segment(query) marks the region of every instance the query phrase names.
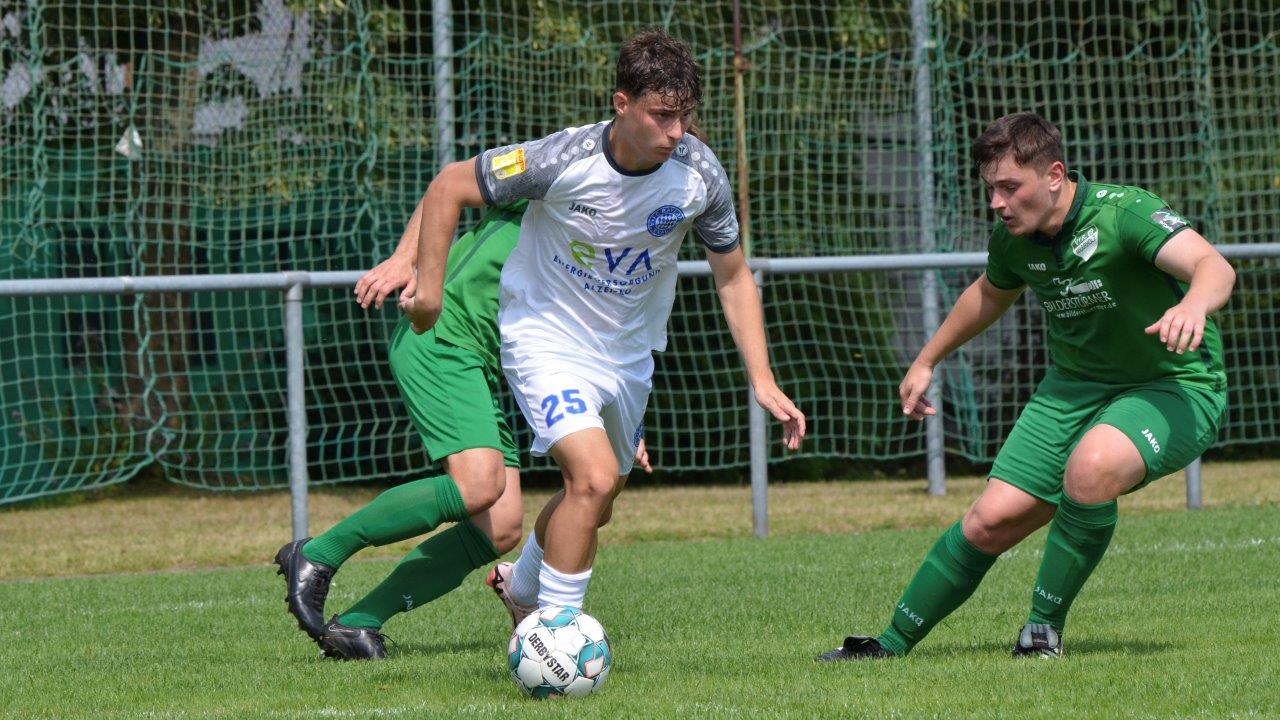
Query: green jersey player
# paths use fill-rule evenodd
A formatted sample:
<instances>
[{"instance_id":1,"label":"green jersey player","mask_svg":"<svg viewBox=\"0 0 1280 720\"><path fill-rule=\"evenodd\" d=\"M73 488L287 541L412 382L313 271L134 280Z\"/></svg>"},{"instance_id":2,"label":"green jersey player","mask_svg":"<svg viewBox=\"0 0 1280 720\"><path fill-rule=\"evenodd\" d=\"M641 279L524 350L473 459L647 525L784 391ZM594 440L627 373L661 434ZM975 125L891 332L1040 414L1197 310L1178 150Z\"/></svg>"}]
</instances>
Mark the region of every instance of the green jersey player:
<instances>
[{"instance_id":1,"label":"green jersey player","mask_svg":"<svg viewBox=\"0 0 1280 720\"><path fill-rule=\"evenodd\" d=\"M1117 520L1116 498L1187 465L1214 441L1226 406L1221 336L1209 314L1227 303L1236 277L1231 267L1191 225L1152 193L1136 187L1093 183L1065 167L1059 130L1036 114L1020 113L997 119L975 143L974 158L1000 220L990 239L987 271L961 295L951 313L908 370L900 388L903 413L917 420L936 412L924 397L938 362L1000 317L1028 286L1045 312L1051 366L998 454L985 490L962 518L938 539L895 607L889 626L878 637L849 637L820 661L905 656L935 625L967 599L999 555L1048 522L1050 526L1028 618L1013 648L1014 656L1059 657L1068 609L1109 545Z\"/></svg>"},{"instance_id":2,"label":"green jersey player","mask_svg":"<svg viewBox=\"0 0 1280 720\"><path fill-rule=\"evenodd\" d=\"M526 202L487 209L478 225L450 247L443 290L449 305L430 332L416 335L403 317L393 334L388 354L394 378L431 461L445 471L389 489L320 536L285 544L275 559L286 579L288 607L302 629L317 641L327 656L340 659L378 659L386 656L380 629L392 616L422 605L456 588L466 575L516 546L520 539L523 511L518 475L519 459L513 435L497 399L499 384L497 312L499 274L517 240ZM364 547L384 545L426 533L450 520L456 525L427 539L404 558L384 581L345 612L323 621L324 605L331 577L347 559ZM416 285L413 272L423 211L419 204L394 254L362 277L355 288L357 303L380 308L390 294L403 288L400 298L412 297ZM650 470L643 445L637 450L637 463Z\"/></svg>"}]
</instances>

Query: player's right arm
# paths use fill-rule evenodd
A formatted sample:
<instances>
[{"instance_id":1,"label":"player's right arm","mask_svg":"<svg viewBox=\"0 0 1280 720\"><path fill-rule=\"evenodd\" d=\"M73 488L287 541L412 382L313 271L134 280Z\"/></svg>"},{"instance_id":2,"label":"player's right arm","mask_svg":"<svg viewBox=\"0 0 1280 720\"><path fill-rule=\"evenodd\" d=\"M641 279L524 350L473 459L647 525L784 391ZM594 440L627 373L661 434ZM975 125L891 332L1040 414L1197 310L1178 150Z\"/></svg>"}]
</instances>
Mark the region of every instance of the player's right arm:
<instances>
[{"instance_id":1,"label":"player's right arm","mask_svg":"<svg viewBox=\"0 0 1280 720\"><path fill-rule=\"evenodd\" d=\"M998 288L984 273L963 292L942 324L919 353L904 377L899 389L903 414L920 421L926 415L934 415L936 411L924 395L931 382L934 368L950 353L967 342L1002 316L1022 293L1026 286L1009 289Z\"/></svg>"},{"instance_id":2,"label":"player's right arm","mask_svg":"<svg viewBox=\"0 0 1280 720\"><path fill-rule=\"evenodd\" d=\"M413 330L420 334L433 327L442 310L444 273L450 247L454 238L462 207L481 207L485 204L475 172L476 158L471 159L449 164L434 178L420 202L421 212L420 226L417 240L416 287L414 295L402 302L402 308L409 317Z\"/></svg>"}]
</instances>

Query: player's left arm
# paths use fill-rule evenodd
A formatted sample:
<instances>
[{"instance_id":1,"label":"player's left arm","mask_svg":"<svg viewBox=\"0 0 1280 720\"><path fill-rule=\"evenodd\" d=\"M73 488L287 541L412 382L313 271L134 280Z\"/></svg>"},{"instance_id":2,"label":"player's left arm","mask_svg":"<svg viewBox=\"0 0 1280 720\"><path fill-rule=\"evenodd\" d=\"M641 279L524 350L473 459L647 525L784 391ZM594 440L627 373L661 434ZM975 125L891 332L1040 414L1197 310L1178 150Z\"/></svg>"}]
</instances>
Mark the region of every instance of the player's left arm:
<instances>
[{"instance_id":1,"label":"player's left arm","mask_svg":"<svg viewBox=\"0 0 1280 720\"><path fill-rule=\"evenodd\" d=\"M757 402L784 425L784 445L791 450L798 449L806 431L806 417L777 385L769 361L764 329L763 314L758 289L740 246L726 253L708 250L707 255L726 320L735 343L743 359Z\"/></svg>"},{"instance_id":2,"label":"player's left arm","mask_svg":"<svg viewBox=\"0 0 1280 720\"><path fill-rule=\"evenodd\" d=\"M363 274L356 284L354 291L357 303L366 311L371 303L380 310L386 297L397 290L402 290L399 302L404 303L414 296L416 289L416 278L414 270L423 211L423 205L420 199L399 241L391 256Z\"/></svg>"},{"instance_id":3,"label":"player's left arm","mask_svg":"<svg viewBox=\"0 0 1280 720\"><path fill-rule=\"evenodd\" d=\"M1229 299L1235 282L1235 270L1206 239L1193 229L1186 228L1170 238L1157 252L1154 262L1159 269L1179 280L1189 284L1188 290L1180 302L1166 311L1161 318L1145 329L1146 334L1157 335L1169 351L1183 352L1196 350L1201 343L1207 315L1223 307Z\"/></svg>"}]
</instances>

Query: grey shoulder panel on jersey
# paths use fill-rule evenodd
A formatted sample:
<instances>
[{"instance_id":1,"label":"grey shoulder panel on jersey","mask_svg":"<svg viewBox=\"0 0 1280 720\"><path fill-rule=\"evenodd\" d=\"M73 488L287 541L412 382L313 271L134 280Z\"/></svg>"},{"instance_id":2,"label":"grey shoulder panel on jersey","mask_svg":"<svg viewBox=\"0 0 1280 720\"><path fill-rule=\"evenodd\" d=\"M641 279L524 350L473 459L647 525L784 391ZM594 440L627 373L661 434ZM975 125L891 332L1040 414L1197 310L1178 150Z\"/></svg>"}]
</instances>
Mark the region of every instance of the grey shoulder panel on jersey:
<instances>
[{"instance_id":1,"label":"grey shoulder panel on jersey","mask_svg":"<svg viewBox=\"0 0 1280 720\"><path fill-rule=\"evenodd\" d=\"M727 254L739 245L739 227L733 204L732 191L726 172L710 148L694 136L686 134L672 155L671 160L687 166L699 174L707 189L707 207L694 221L694 228L700 240L710 251Z\"/></svg>"},{"instance_id":2,"label":"grey shoulder panel on jersey","mask_svg":"<svg viewBox=\"0 0 1280 720\"><path fill-rule=\"evenodd\" d=\"M607 122L565 129L540 139L486 150L476 160L476 176L485 204L500 205L522 199L541 200L555 180L573 163L601 152L603 148L602 135Z\"/></svg>"}]
</instances>

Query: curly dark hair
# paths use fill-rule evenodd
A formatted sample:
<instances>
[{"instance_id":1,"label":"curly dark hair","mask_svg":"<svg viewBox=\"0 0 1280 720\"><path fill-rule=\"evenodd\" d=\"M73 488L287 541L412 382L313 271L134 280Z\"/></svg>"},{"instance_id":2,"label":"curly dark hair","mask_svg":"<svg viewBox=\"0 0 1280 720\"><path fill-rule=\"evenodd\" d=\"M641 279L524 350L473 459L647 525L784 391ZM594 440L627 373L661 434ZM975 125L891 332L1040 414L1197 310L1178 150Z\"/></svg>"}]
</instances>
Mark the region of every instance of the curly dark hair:
<instances>
[{"instance_id":1,"label":"curly dark hair","mask_svg":"<svg viewBox=\"0 0 1280 720\"><path fill-rule=\"evenodd\" d=\"M696 107L702 103L702 86L698 67L686 45L657 27L639 31L622 44L616 68L615 91L621 91L636 99L647 91L670 97L681 107Z\"/></svg>"},{"instance_id":2,"label":"curly dark hair","mask_svg":"<svg viewBox=\"0 0 1280 720\"><path fill-rule=\"evenodd\" d=\"M1034 112L1020 112L1001 117L992 123L973 145L973 158L979 172L1011 153L1015 161L1022 166L1032 166L1042 171L1054 162L1065 162L1061 134L1053 124Z\"/></svg>"}]
</instances>

